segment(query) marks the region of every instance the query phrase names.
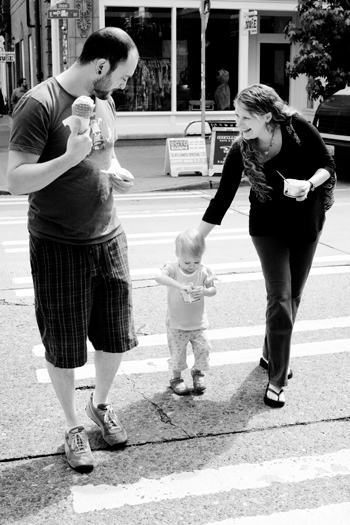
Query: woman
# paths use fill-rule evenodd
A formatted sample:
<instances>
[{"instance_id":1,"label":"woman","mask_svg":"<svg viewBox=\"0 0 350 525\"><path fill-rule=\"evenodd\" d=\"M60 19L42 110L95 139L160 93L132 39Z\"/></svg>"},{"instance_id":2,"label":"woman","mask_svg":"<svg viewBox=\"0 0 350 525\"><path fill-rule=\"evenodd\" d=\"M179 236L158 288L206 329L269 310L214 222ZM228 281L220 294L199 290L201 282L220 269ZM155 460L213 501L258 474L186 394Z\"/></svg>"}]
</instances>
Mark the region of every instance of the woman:
<instances>
[{"instance_id":1,"label":"woman","mask_svg":"<svg viewBox=\"0 0 350 525\"><path fill-rule=\"evenodd\" d=\"M333 190L335 183L335 164L317 130L293 109L286 105L272 87L256 84L242 90L234 101L240 135L234 142L225 162L220 185L215 196L211 201L197 229L206 237L216 224L220 224L236 193L243 173L247 176L251 185L250 200L249 232L261 262L267 293L266 330L260 366L268 370L269 380L263 402L272 407L282 407L285 403L284 389L292 375L289 365L292 330L303 291L325 220L325 211L333 204ZM297 179L300 183L294 198L284 194L285 179Z\"/></svg>"}]
</instances>

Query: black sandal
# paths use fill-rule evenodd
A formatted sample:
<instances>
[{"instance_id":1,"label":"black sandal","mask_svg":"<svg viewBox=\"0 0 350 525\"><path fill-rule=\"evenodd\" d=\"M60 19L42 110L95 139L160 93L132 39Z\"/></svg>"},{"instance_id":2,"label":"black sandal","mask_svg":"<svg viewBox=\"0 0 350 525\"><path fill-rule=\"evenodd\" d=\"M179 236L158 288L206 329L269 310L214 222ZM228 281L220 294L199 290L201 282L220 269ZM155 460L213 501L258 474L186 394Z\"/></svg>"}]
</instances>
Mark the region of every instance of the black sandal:
<instances>
[{"instance_id":1,"label":"black sandal","mask_svg":"<svg viewBox=\"0 0 350 525\"><path fill-rule=\"evenodd\" d=\"M268 384L265 392L264 401L265 404L273 408L281 408L285 405L285 401L280 401L280 396L284 391L282 388L279 393L278 393L269 387L269 384ZM272 399L267 396L268 391L272 392L276 397L277 395L277 400Z\"/></svg>"},{"instance_id":2,"label":"black sandal","mask_svg":"<svg viewBox=\"0 0 350 525\"><path fill-rule=\"evenodd\" d=\"M259 366L263 368L264 370L268 371L268 361L266 361L262 356L260 359ZM288 376L288 380L292 378L293 376L293 372L290 368L289 371Z\"/></svg>"}]
</instances>

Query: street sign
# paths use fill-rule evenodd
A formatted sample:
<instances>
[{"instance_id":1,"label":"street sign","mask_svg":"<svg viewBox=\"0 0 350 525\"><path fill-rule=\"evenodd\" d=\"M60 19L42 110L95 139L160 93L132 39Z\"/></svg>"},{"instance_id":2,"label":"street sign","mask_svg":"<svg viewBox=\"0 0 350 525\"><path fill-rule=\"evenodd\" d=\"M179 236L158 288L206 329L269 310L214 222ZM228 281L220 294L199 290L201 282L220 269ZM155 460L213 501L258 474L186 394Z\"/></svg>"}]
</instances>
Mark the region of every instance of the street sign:
<instances>
[{"instance_id":1,"label":"street sign","mask_svg":"<svg viewBox=\"0 0 350 525\"><path fill-rule=\"evenodd\" d=\"M79 9L69 9L71 8L63 9L58 8L60 9L55 8L57 9L48 9L48 18L50 19L71 18L79 18Z\"/></svg>"},{"instance_id":2,"label":"street sign","mask_svg":"<svg viewBox=\"0 0 350 525\"><path fill-rule=\"evenodd\" d=\"M11 62L15 62L15 53L13 52L6 52L4 53L0 53L0 63Z\"/></svg>"},{"instance_id":3,"label":"street sign","mask_svg":"<svg viewBox=\"0 0 350 525\"><path fill-rule=\"evenodd\" d=\"M69 9L71 4L67 3L60 2L56 4L55 8L58 9Z\"/></svg>"},{"instance_id":4,"label":"street sign","mask_svg":"<svg viewBox=\"0 0 350 525\"><path fill-rule=\"evenodd\" d=\"M249 34L257 34L257 11L249 11L245 16L245 22L244 31L247 31L251 33Z\"/></svg>"}]
</instances>

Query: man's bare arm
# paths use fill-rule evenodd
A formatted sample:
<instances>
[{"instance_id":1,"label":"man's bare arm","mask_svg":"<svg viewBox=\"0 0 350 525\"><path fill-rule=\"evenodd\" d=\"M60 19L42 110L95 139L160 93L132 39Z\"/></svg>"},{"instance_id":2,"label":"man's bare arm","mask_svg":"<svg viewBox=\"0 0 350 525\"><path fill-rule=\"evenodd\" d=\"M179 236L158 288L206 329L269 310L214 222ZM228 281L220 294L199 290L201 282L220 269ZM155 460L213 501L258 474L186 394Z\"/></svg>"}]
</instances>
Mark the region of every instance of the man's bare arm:
<instances>
[{"instance_id":1,"label":"man's bare arm","mask_svg":"<svg viewBox=\"0 0 350 525\"><path fill-rule=\"evenodd\" d=\"M9 150L7 173L6 174L8 191L13 194L25 194L40 190L51 183L68 170L79 163L90 153L92 144L89 134L89 129L85 134L78 135L79 128L75 127L72 131L68 139L66 152L61 156L43 163L38 163L39 156L34 154L24 152Z\"/></svg>"}]
</instances>

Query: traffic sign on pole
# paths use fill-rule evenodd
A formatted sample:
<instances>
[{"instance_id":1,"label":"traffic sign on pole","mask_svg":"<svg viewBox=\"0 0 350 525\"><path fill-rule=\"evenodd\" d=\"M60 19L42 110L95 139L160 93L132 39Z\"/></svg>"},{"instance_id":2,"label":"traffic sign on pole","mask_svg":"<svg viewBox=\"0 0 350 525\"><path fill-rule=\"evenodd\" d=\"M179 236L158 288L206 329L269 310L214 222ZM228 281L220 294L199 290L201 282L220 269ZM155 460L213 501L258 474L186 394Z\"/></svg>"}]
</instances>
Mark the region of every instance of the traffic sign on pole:
<instances>
[{"instance_id":1,"label":"traffic sign on pole","mask_svg":"<svg viewBox=\"0 0 350 525\"><path fill-rule=\"evenodd\" d=\"M56 9L48 9L48 18L50 19L71 18L79 18L79 9L69 9L71 8L60 9L54 8Z\"/></svg>"}]
</instances>

